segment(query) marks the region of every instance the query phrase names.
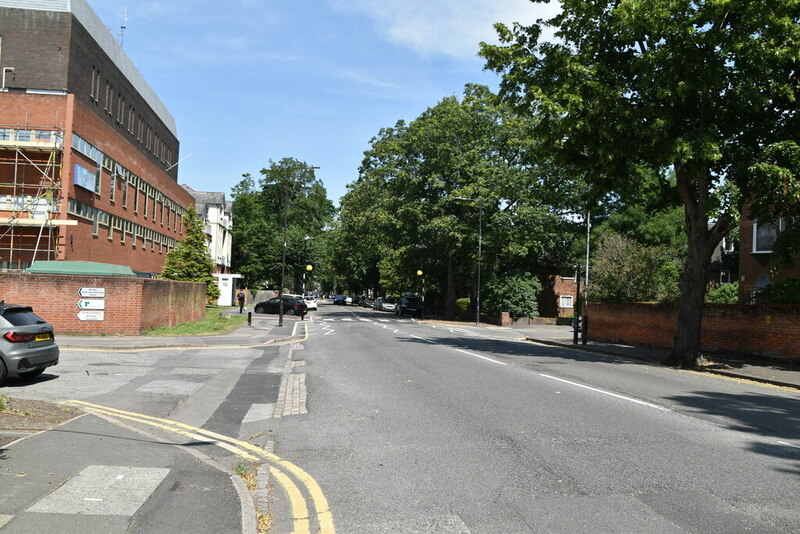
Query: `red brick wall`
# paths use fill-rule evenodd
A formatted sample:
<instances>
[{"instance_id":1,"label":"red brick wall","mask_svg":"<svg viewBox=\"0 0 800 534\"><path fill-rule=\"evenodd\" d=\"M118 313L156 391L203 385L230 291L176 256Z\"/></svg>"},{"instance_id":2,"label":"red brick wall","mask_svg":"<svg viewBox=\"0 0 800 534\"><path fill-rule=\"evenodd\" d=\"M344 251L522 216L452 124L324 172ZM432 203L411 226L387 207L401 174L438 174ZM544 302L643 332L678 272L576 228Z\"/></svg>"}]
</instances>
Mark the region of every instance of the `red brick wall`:
<instances>
[{"instance_id":1,"label":"red brick wall","mask_svg":"<svg viewBox=\"0 0 800 534\"><path fill-rule=\"evenodd\" d=\"M199 283L124 277L34 274L13 272L0 273L0 298L9 303L32 306L35 312L54 326L57 334L79 333L86 334L125 335L137 335L147 329L163 326L171 327L182 323L200 320L204 317L206 298L205 284ZM83 287L105 287L104 321L81 321L78 317L79 290Z\"/></svg>"},{"instance_id":2,"label":"red brick wall","mask_svg":"<svg viewBox=\"0 0 800 534\"><path fill-rule=\"evenodd\" d=\"M774 357L800 361L800 307L791 305L779 305L761 306L708 304L704 308L702 335L702 350L709 352ZM611 304L589 303L589 337L593 340L668 348L672 346L674 327L677 317L677 310L674 306L636 303L632 304Z\"/></svg>"}]
</instances>

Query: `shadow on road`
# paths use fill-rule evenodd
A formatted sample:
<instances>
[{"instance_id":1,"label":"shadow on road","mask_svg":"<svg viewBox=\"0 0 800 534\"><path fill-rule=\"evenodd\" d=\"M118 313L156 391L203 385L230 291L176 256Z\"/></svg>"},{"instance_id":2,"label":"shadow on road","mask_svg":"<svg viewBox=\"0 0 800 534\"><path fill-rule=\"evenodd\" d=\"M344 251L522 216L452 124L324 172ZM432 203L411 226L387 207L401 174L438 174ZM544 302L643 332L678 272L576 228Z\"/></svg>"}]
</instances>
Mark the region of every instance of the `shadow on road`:
<instances>
[{"instance_id":1,"label":"shadow on road","mask_svg":"<svg viewBox=\"0 0 800 534\"><path fill-rule=\"evenodd\" d=\"M777 469L780 471L800 475L800 446L797 442L800 438L800 399L751 393L733 394L706 391L687 395L679 395L666 398L687 407L691 411L721 418L726 422L715 419L714 422L732 430L754 434L773 439L775 443L751 442L748 449L753 452L787 460L795 460L793 469Z\"/></svg>"}]
</instances>

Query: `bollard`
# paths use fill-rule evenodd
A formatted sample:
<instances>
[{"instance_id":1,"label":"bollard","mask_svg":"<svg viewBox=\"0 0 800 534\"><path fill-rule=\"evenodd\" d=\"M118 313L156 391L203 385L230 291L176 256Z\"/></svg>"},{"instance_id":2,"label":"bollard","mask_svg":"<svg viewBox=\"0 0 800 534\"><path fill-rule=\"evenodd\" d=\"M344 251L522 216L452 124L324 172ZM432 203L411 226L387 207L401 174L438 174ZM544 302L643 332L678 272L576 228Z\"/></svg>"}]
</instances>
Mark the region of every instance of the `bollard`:
<instances>
[{"instance_id":1,"label":"bollard","mask_svg":"<svg viewBox=\"0 0 800 534\"><path fill-rule=\"evenodd\" d=\"M248 318L247 322L248 326L252 326L252 312L248 311Z\"/></svg>"}]
</instances>

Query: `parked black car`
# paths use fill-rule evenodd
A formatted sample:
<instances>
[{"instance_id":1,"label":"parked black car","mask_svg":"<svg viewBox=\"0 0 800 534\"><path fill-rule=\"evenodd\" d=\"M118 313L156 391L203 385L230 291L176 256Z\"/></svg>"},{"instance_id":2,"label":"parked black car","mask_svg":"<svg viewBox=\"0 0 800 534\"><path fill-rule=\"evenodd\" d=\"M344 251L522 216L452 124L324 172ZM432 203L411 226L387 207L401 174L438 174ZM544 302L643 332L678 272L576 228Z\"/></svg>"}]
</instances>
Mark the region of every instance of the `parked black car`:
<instances>
[{"instance_id":1,"label":"parked black car","mask_svg":"<svg viewBox=\"0 0 800 534\"><path fill-rule=\"evenodd\" d=\"M420 300L416 298L402 297L396 301L395 312L397 316L409 315L415 317L422 317L422 304Z\"/></svg>"},{"instance_id":2,"label":"parked black car","mask_svg":"<svg viewBox=\"0 0 800 534\"><path fill-rule=\"evenodd\" d=\"M9 374L21 377L34 377L39 375L48 367L58 364L59 358L59 348L55 342L52 326L43 319L34 313L31 307L7 304L0 300L0 350L0 385L4 382Z\"/></svg>"},{"instance_id":3,"label":"parked black car","mask_svg":"<svg viewBox=\"0 0 800 534\"><path fill-rule=\"evenodd\" d=\"M303 299L292 297L283 297L283 313L286 315L300 315L307 312L307 306ZM264 302L257 303L254 308L255 313L280 313L279 308L281 297L275 297Z\"/></svg>"},{"instance_id":4,"label":"parked black car","mask_svg":"<svg viewBox=\"0 0 800 534\"><path fill-rule=\"evenodd\" d=\"M333 299L333 304L336 305L345 305L347 304L345 295L335 295Z\"/></svg>"}]
</instances>

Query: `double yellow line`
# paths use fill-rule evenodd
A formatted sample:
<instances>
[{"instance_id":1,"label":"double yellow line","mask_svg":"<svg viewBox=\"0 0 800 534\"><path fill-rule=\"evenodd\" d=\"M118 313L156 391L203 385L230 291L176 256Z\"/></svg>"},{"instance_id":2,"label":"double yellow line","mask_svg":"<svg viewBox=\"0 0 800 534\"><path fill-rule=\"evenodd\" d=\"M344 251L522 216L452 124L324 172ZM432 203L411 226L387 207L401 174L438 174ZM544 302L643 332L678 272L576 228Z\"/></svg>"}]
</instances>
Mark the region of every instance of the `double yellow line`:
<instances>
[{"instance_id":1,"label":"double yellow line","mask_svg":"<svg viewBox=\"0 0 800 534\"><path fill-rule=\"evenodd\" d=\"M316 520L320 534L335 534L332 515L327 501L320 487L314 479L300 467L248 442L235 439L227 436L175 421L122 410L78 400L71 400L60 403L77 407L97 415L137 422L219 446L249 461L268 461L270 465L270 473L287 494L292 510L293 534L310 534L310 517L306 500L301 489L295 482L296 479L310 496L316 513Z\"/></svg>"}]
</instances>

